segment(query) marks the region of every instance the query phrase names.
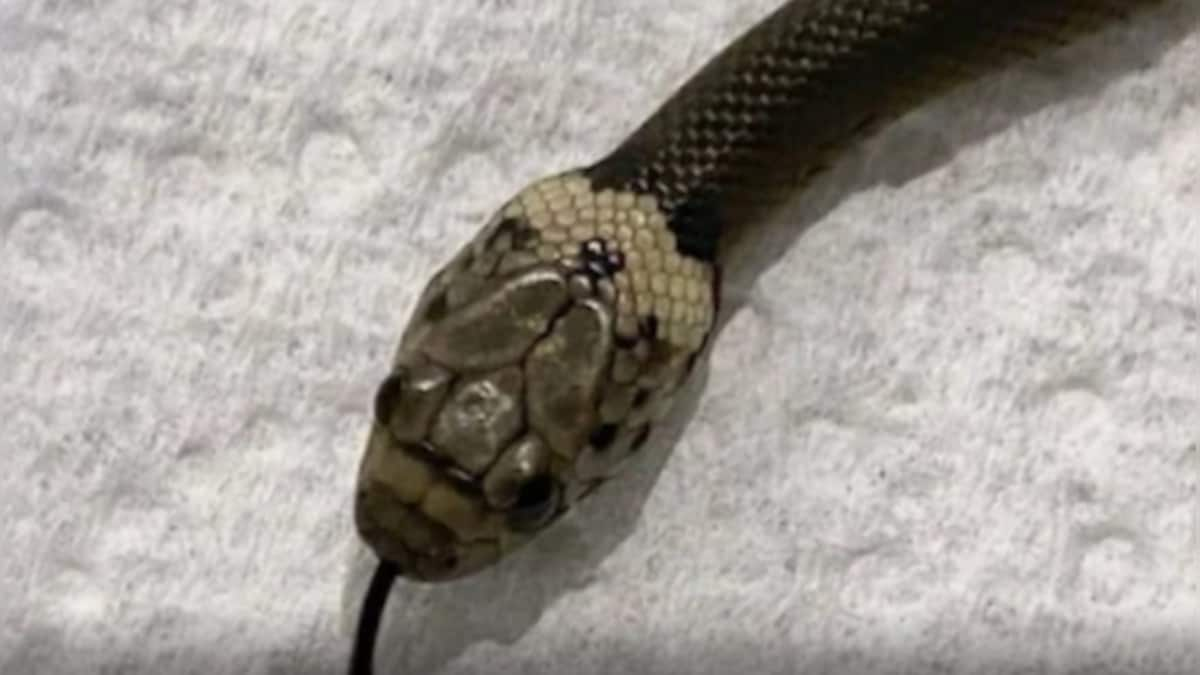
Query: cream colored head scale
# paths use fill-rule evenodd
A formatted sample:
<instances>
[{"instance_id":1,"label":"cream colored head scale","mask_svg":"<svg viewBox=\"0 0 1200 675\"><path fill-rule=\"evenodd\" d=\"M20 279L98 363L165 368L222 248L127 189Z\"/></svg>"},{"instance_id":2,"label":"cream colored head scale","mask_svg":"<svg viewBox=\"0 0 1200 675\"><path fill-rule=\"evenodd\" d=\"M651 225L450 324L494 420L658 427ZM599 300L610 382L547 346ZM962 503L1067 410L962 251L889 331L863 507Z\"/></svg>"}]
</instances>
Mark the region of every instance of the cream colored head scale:
<instances>
[{"instance_id":1,"label":"cream colored head scale","mask_svg":"<svg viewBox=\"0 0 1200 675\"><path fill-rule=\"evenodd\" d=\"M664 414L707 336L713 320L713 271L709 265L678 253L672 232L653 197L596 188L579 172L539 180L505 205L426 287L405 331L390 374L377 391L374 423L360 470L355 519L360 533L381 559L393 562L404 576L425 580L454 579L486 567L534 536L619 468L644 443L652 424Z\"/></svg>"}]
</instances>

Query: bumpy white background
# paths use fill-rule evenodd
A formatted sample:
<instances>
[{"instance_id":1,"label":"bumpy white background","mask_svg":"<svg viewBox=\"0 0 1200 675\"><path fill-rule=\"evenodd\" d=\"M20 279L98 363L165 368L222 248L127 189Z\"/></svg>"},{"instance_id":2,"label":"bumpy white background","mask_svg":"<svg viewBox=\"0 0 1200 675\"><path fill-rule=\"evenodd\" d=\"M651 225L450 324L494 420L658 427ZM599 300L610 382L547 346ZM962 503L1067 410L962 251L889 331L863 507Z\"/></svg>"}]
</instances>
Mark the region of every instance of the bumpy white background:
<instances>
[{"instance_id":1,"label":"bumpy white background","mask_svg":"<svg viewBox=\"0 0 1200 675\"><path fill-rule=\"evenodd\" d=\"M763 231L729 276L726 323L689 400L647 459L543 540L496 570L449 587L398 586L382 640L381 673L1200 673L1200 2L1178 1L1138 21L960 91L892 125ZM70 673L332 674L341 670L367 561L355 541L348 509L373 390L422 283L507 195L539 176L599 158L720 45L775 6L779 0L570 0L562 2L2 0L0 15L0 671L7 675Z\"/></svg>"}]
</instances>

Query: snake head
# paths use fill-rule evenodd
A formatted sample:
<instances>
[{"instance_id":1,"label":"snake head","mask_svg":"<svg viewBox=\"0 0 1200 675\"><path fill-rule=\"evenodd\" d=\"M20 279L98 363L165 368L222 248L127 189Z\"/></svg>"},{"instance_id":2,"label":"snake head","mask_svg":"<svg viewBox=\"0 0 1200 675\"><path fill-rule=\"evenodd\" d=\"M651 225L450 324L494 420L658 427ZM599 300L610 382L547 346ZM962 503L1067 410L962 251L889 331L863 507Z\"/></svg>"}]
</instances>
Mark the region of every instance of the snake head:
<instances>
[{"instance_id":1,"label":"snake head","mask_svg":"<svg viewBox=\"0 0 1200 675\"><path fill-rule=\"evenodd\" d=\"M673 260L676 280L649 267L678 253L657 251L662 236L620 236L619 223L639 223L643 234L654 234L654 205L595 194L581 177L559 177L531 187L504 207L427 285L406 328L389 374L376 391L373 423L359 475L355 517L359 533L381 558L394 562L406 576L429 581L457 578L482 569L534 537L626 463L644 443L653 423L665 412L707 333L712 281L702 265ZM608 229L600 222L606 214L613 221Z\"/></svg>"}]
</instances>

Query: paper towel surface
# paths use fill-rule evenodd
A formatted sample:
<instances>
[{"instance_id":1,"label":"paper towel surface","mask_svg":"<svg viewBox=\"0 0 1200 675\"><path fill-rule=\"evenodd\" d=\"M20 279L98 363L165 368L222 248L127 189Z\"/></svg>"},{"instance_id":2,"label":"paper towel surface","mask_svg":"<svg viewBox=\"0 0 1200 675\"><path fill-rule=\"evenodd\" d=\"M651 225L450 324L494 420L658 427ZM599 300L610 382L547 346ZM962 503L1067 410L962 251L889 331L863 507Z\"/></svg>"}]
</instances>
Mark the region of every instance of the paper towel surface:
<instances>
[{"instance_id":1,"label":"paper towel surface","mask_svg":"<svg viewBox=\"0 0 1200 675\"><path fill-rule=\"evenodd\" d=\"M1200 77L1200 2L1177 1L1134 22L966 88L903 119L854 153L755 239L729 275L725 323L689 400L656 440L657 451L534 545L495 570L450 586L397 585L381 641L378 673L1200 673ZM728 40L771 10L779 0L448 2L30 0L0 3L0 407L5 419L0 465L0 673L342 673L367 562L354 536L349 505L374 391L420 287L503 200L537 177L598 159Z\"/></svg>"}]
</instances>

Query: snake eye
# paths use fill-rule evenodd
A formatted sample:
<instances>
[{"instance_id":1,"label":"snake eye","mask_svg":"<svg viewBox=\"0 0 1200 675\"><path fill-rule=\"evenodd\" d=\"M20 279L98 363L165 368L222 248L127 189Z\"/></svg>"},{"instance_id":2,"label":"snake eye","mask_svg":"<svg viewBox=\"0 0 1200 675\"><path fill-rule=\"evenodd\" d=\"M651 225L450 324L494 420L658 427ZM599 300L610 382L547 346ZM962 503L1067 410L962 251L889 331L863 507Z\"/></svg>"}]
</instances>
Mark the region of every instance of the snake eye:
<instances>
[{"instance_id":1,"label":"snake eye","mask_svg":"<svg viewBox=\"0 0 1200 675\"><path fill-rule=\"evenodd\" d=\"M557 484L549 474L540 474L529 479L518 489L516 502L509 512L510 526L519 531L528 531L537 529L545 525L555 513L559 504L560 491Z\"/></svg>"}]
</instances>

